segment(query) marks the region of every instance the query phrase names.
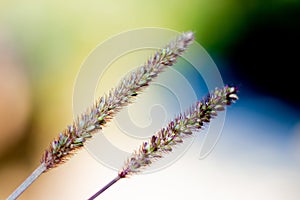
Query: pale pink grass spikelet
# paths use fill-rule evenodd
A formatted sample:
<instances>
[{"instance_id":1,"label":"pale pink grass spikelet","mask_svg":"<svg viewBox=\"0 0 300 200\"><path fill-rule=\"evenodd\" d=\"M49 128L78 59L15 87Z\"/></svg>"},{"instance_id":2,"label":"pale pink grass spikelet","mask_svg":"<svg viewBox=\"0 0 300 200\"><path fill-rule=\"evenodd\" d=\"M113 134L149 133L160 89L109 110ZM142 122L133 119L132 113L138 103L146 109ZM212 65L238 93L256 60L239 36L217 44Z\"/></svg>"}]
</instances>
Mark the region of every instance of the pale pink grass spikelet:
<instances>
[{"instance_id":1,"label":"pale pink grass spikelet","mask_svg":"<svg viewBox=\"0 0 300 200\"><path fill-rule=\"evenodd\" d=\"M238 99L237 92L237 87L232 87L226 86L221 89L216 89L201 101L198 102L194 105L185 113L180 115L173 120L164 128L163 128L154 135L152 137L149 142L144 142L137 151L133 153L129 159L126 162L123 169L119 174L120 177L124 177L131 174L139 172L142 168L148 166L155 160L162 157L163 153L166 153L172 151L172 147L179 143L182 143L184 138L189 135L193 134L195 131L199 130L214 117L217 116L217 112L225 110L225 106L231 105L235 101Z\"/></svg>"},{"instance_id":2,"label":"pale pink grass spikelet","mask_svg":"<svg viewBox=\"0 0 300 200\"><path fill-rule=\"evenodd\" d=\"M53 141L45 152L40 162L45 165L47 169L53 168L62 163L79 148L81 148L86 140L92 137L92 134L95 130L100 129L124 106L132 102L135 96L140 92L161 72L167 67L175 64L177 60L194 40L194 36L192 32L188 32L181 35L164 48L158 51L142 66L136 69L136 70L120 81L118 86L110 90L110 92L106 96L99 98L93 106L87 110L87 112L78 117L73 124L69 126Z\"/></svg>"},{"instance_id":3,"label":"pale pink grass spikelet","mask_svg":"<svg viewBox=\"0 0 300 200\"><path fill-rule=\"evenodd\" d=\"M172 151L173 147L183 142L186 137L191 135L200 130L204 125L209 123L211 119L217 116L217 112L224 111L226 106L228 106L235 102L238 98L237 94L238 88L226 86L220 89L217 88L200 101L196 102L189 110L174 119L164 128L163 128L153 135L149 141L143 143L138 150L133 153L124 164L123 169L119 172L117 177L88 199L90 200L94 199L119 180L130 175L136 174L156 160L162 158L164 154L166 154Z\"/></svg>"}]
</instances>

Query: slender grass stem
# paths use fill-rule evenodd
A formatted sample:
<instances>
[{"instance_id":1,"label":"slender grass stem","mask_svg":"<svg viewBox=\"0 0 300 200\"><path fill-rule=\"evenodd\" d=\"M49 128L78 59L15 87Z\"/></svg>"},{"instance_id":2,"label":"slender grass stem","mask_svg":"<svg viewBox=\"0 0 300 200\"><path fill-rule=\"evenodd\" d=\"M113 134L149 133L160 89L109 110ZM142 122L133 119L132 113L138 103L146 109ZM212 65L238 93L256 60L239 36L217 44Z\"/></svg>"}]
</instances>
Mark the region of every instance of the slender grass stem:
<instances>
[{"instance_id":1,"label":"slender grass stem","mask_svg":"<svg viewBox=\"0 0 300 200\"><path fill-rule=\"evenodd\" d=\"M115 183L123 177L120 177L119 175L111 181L96 193L87 200L93 200L102 193Z\"/></svg>"},{"instance_id":2,"label":"slender grass stem","mask_svg":"<svg viewBox=\"0 0 300 200\"><path fill-rule=\"evenodd\" d=\"M46 167L44 164L40 164L29 177L13 192L7 199L8 200L14 200L18 198L34 181L44 172L45 172L47 168Z\"/></svg>"}]
</instances>

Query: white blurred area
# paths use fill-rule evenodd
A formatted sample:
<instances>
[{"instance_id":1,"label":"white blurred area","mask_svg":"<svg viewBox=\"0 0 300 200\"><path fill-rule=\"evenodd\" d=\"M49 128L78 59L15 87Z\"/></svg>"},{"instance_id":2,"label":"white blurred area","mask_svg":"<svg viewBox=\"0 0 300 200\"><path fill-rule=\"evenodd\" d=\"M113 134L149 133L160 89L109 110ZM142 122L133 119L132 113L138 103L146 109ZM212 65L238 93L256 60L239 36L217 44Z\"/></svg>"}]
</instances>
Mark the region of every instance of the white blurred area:
<instances>
[{"instance_id":1,"label":"white blurred area","mask_svg":"<svg viewBox=\"0 0 300 200\"><path fill-rule=\"evenodd\" d=\"M174 164L160 171L144 175L135 175L119 181L99 196L98 200L127 199L135 200L170 199L191 199L196 200L200 199L211 200L251 200L255 199L270 200L300 200L299 188L300 184L300 164L299 153L300 145L298 113L274 99L263 97L242 96L238 102L227 109L227 116L221 138L210 155L200 161L199 156L200 147L203 137L197 137L190 149ZM62 166L42 175L25 193L23 199L72 199L77 200L86 199L115 177L117 172L105 167L92 158L93 157L84 149Z\"/></svg>"}]
</instances>

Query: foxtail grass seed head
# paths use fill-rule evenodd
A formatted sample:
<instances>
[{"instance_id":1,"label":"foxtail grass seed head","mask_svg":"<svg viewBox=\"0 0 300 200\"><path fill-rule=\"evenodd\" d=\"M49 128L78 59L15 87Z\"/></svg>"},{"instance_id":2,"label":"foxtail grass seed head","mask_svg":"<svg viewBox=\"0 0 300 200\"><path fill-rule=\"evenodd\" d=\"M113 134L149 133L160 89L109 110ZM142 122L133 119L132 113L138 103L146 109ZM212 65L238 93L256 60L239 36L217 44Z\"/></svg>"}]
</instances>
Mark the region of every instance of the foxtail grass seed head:
<instances>
[{"instance_id":1,"label":"foxtail grass seed head","mask_svg":"<svg viewBox=\"0 0 300 200\"><path fill-rule=\"evenodd\" d=\"M142 66L138 68L132 73L121 80L116 88L111 89L109 93L97 100L93 106L75 120L73 124L64 129L59 135L49 146L44 153L41 160L41 164L45 165L47 169L53 168L67 160L69 156L75 153L77 149L81 148L86 140L92 137L93 132L98 129L101 129L120 109L133 101L134 97L138 95L155 77L167 67L175 64L179 56L181 56L187 48L194 40L194 34L191 32L186 32L177 37L177 38L164 48L159 50Z\"/></svg>"},{"instance_id":2,"label":"foxtail grass seed head","mask_svg":"<svg viewBox=\"0 0 300 200\"><path fill-rule=\"evenodd\" d=\"M164 128L163 128L154 135L153 135L149 141L143 143L138 150L134 152L131 156L125 163L123 169L119 173L119 177L123 178L127 176L141 171L145 167L150 165L154 161L162 157L164 153L170 152L176 144L182 143L185 138L203 127L203 126L211 121L211 119L217 116L217 112L225 110L225 106L230 105L238 99L237 93L238 89L234 87L225 86L224 88L220 89L216 89L201 101L198 102L194 105L185 113L180 115L173 120Z\"/></svg>"}]
</instances>

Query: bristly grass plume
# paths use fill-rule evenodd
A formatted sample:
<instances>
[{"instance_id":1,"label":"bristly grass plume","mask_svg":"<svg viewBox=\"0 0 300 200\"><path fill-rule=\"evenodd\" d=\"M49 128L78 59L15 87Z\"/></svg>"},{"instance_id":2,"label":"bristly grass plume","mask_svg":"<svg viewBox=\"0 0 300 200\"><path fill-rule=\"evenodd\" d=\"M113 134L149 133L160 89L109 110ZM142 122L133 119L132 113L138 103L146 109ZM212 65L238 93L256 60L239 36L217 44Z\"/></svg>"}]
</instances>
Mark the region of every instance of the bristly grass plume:
<instances>
[{"instance_id":1,"label":"bristly grass plume","mask_svg":"<svg viewBox=\"0 0 300 200\"><path fill-rule=\"evenodd\" d=\"M159 51L142 66L121 81L118 86L110 91L107 96L101 97L87 112L83 114L71 125L61 133L57 139L53 141L49 147L45 152L43 157L41 163L45 165L47 169L52 168L65 161L68 155L72 154L74 151L83 146L83 144L88 138L92 137L91 133L97 129L101 129L122 107L132 102L133 98L141 91L161 72L168 66L174 65L177 59L194 40L194 36L192 32L188 32L183 34L164 48Z\"/></svg>"},{"instance_id":2,"label":"bristly grass plume","mask_svg":"<svg viewBox=\"0 0 300 200\"><path fill-rule=\"evenodd\" d=\"M60 133L58 137L54 139L44 153L41 160L41 164L11 195L7 198L10 200L15 199L25 191L33 182L37 178L44 172L59 165L64 162L73 154L84 145L85 141L91 138L93 133L105 126L120 109L133 101L134 97L138 95L154 78L166 68L175 64L177 60L194 40L194 34L191 32L186 32L177 37L174 41L172 41L165 47L159 50L142 66L138 68L128 76L124 78L119 82L118 86L110 90L108 94L98 99L93 106L75 120L72 125L70 125Z\"/></svg>"},{"instance_id":3,"label":"bristly grass plume","mask_svg":"<svg viewBox=\"0 0 300 200\"><path fill-rule=\"evenodd\" d=\"M209 123L211 119L217 116L217 112L225 110L225 106L230 105L238 99L237 93L238 89L235 87L224 86L226 87L220 89L216 89L201 101L197 102L186 112L180 115L174 119L164 128L163 128L154 135L153 135L149 141L143 143L138 150L133 153L130 158L126 161L122 170L117 174L119 175L103 188L88 199L91 200L95 198L119 180L133 174L140 172L144 168L150 165L154 161L160 158L165 154L172 151L172 147L177 145L183 142L186 137L194 133L202 128L205 124Z\"/></svg>"}]
</instances>

